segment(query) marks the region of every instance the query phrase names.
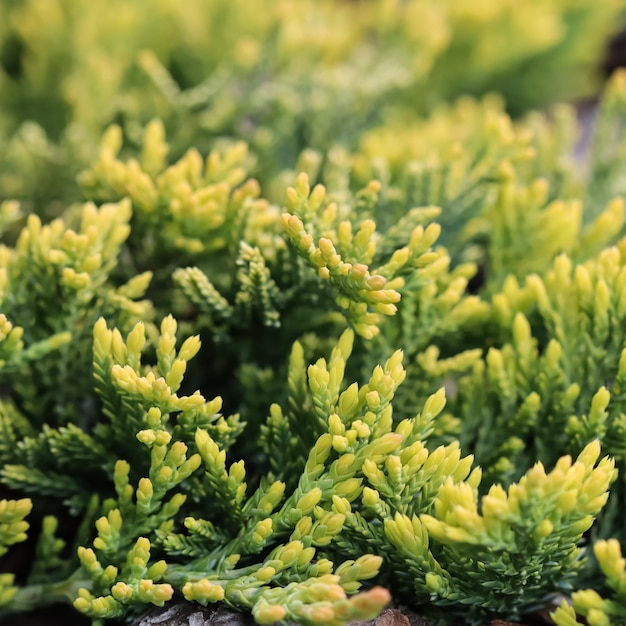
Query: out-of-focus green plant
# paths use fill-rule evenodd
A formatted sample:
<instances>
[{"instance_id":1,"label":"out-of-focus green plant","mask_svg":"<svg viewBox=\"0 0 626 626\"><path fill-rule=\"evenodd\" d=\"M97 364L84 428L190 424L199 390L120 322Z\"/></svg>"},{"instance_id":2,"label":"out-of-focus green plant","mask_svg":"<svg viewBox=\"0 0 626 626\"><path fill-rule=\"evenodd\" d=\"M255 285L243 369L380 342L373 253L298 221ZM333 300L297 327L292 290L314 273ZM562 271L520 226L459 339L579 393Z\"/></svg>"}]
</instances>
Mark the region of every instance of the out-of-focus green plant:
<instances>
[{"instance_id":1,"label":"out-of-focus green plant","mask_svg":"<svg viewBox=\"0 0 626 626\"><path fill-rule=\"evenodd\" d=\"M303 148L327 149L336 144L354 148L362 131L385 118L427 113L437 104L467 93L500 92L516 113L560 99L589 95L597 84L593 63L599 63L607 37L616 29L624 0L563 0L547 3L537 0L518 5L491 0L472 2L465 0L367 0L358 3L341 0L267 0L262 7L251 7L244 0L192 0L183 4L170 0L126 2L121 1L1 0L3 22L0 28L0 196L29 200L39 210L55 210L54 201L76 200L73 175L93 157L101 130L113 122L120 123L128 137L137 142L140 127L155 115L165 120L176 158L193 144L206 154L215 138L226 136L247 141L259 158L258 171L266 182L282 167L291 166Z\"/></svg>"}]
</instances>

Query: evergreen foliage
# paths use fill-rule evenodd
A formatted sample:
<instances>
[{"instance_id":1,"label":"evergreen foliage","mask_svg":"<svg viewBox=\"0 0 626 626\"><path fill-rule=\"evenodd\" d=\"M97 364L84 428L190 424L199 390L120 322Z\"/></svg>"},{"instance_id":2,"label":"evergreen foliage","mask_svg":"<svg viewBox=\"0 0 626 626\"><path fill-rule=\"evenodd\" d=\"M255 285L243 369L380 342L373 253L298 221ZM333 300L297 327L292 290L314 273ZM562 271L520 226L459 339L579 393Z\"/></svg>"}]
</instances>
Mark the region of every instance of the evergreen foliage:
<instances>
[{"instance_id":1,"label":"evergreen foliage","mask_svg":"<svg viewBox=\"0 0 626 626\"><path fill-rule=\"evenodd\" d=\"M572 598L553 613L557 626L622 624L626 616L623 513L626 502L626 213L624 205L626 74L615 74L602 96L587 159L575 158L578 129L574 110L564 104L513 119L509 114L563 96L581 95L593 86L580 61L594 57L625 6L620 0L532 2L269 0L258 12L239 0L133 2L0 1L0 230L0 479L7 493L0 503L0 556L25 539L32 524L33 561L26 575L0 574L0 616L64 600L99 624L122 620L178 597L205 605L220 602L251 613L258 623L340 624L375 617L392 598L424 613L434 623L457 619L475 625L497 617L515 619L548 607L556 591Z\"/></svg>"}]
</instances>

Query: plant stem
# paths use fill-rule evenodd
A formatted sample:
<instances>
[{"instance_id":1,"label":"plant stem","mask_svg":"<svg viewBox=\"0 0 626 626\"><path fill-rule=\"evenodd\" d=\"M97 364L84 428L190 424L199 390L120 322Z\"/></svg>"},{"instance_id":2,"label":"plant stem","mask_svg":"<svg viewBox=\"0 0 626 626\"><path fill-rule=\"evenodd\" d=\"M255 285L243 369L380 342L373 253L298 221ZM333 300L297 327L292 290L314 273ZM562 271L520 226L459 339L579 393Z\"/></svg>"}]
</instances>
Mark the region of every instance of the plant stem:
<instances>
[{"instance_id":1,"label":"plant stem","mask_svg":"<svg viewBox=\"0 0 626 626\"><path fill-rule=\"evenodd\" d=\"M64 581L46 584L37 584L20 587L13 598L9 609L0 609L0 617L6 614L32 610L58 603L72 604L77 595L78 589L83 587L87 588L91 588L91 581L78 578L77 572Z\"/></svg>"}]
</instances>

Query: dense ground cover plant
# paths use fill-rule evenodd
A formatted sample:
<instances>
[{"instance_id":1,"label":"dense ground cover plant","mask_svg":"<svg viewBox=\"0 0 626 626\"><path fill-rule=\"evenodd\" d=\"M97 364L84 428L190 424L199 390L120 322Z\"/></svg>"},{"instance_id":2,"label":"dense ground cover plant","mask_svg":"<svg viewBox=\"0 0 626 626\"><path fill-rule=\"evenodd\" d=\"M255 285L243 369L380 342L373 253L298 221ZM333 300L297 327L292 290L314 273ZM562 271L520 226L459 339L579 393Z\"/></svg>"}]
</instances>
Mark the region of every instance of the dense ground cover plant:
<instances>
[{"instance_id":1,"label":"dense ground cover plant","mask_svg":"<svg viewBox=\"0 0 626 626\"><path fill-rule=\"evenodd\" d=\"M511 119L500 96L452 97L497 87L517 110L587 88L580 58L597 50L623 6L620 2L397 2L269 2L262 13L238 2L107 3L21 1L1 3L7 19L1 24L0 161L0 477L8 494L0 503L0 552L31 537L33 556L29 569L0 575L0 615L66 600L97 623L124 618L179 597L203 604L219 602L250 612L259 623L337 624L374 616L392 599L418 608L434 622L453 618L476 624L494 617L516 618L546 607L557 592L573 598L554 613L558 625L623 623L626 430L623 389L626 379L626 255L624 194L626 75L616 74L602 96L586 163L574 160L578 124L567 105ZM511 78L522 66L533 88Z\"/></svg>"}]
</instances>

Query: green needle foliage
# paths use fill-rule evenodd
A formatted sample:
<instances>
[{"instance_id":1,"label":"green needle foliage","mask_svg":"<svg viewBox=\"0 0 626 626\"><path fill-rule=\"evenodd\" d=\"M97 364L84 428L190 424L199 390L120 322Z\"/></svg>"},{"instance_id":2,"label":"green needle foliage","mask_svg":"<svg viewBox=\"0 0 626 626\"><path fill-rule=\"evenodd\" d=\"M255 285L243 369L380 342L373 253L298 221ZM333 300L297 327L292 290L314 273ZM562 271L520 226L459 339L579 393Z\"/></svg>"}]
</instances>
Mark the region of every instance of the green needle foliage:
<instances>
[{"instance_id":1,"label":"green needle foliage","mask_svg":"<svg viewBox=\"0 0 626 626\"><path fill-rule=\"evenodd\" d=\"M594 547L594 551L606 580L607 585L611 594L611 599L604 599L595 591L591 589L578 591L573 594L573 607L563 603L552 616L557 626L574 626L580 623L576 617L577 613L586 619L586 622L592 626L617 623L623 622L626 617L625 603L626 579L626 569L619 542L614 539L606 541L598 541Z\"/></svg>"},{"instance_id":2,"label":"green needle foliage","mask_svg":"<svg viewBox=\"0 0 626 626\"><path fill-rule=\"evenodd\" d=\"M603 92L585 159L576 158L579 131L574 110L564 104L525 114L529 107L589 93L594 81L585 71L625 8L621 0L528 1L268 0L261 9L241 0L137 1L0 0L0 374L0 557L19 542L31 542L32 563L0 575L0 617L65 601L99 625L125 622L152 606L183 599L205 605L220 603L251 614L260 625L287 622L336 626L376 617L390 601L414 607L434 624L517 619L550 608L555 595L571 598L554 612L557 625L619 626L626 620L623 513L626 502L626 212L624 203L626 74L616 73Z\"/></svg>"}]
</instances>

